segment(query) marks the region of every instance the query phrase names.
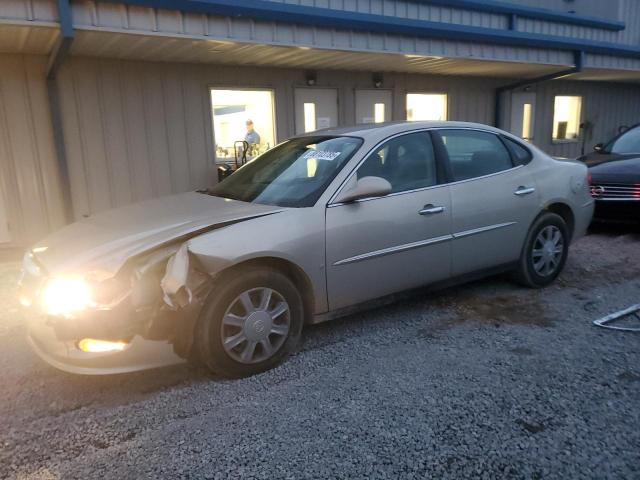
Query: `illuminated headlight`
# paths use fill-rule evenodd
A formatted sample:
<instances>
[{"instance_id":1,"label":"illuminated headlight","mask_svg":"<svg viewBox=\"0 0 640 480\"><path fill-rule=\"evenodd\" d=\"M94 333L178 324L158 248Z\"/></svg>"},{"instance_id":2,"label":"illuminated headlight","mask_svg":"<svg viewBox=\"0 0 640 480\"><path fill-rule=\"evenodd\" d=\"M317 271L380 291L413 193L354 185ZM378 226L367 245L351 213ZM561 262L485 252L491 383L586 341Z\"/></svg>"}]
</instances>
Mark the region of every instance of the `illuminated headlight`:
<instances>
[{"instance_id":1,"label":"illuminated headlight","mask_svg":"<svg viewBox=\"0 0 640 480\"><path fill-rule=\"evenodd\" d=\"M71 317L81 312L94 304L91 287L82 277L60 277L47 280L41 295L41 304L44 312L50 315L59 316Z\"/></svg>"}]
</instances>

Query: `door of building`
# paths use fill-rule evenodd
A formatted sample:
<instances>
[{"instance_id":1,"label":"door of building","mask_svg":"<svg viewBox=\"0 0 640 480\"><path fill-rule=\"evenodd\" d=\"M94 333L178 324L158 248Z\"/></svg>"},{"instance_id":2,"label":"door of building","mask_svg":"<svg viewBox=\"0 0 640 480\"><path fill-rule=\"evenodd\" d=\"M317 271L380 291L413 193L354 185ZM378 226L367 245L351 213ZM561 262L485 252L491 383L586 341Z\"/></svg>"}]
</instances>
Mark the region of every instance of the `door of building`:
<instances>
[{"instance_id":1,"label":"door of building","mask_svg":"<svg viewBox=\"0 0 640 480\"><path fill-rule=\"evenodd\" d=\"M355 111L356 117L355 121L357 124L376 123L391 121L392 107L392 91L388 90L374 89L359 89L355 91Z\"/></svg>"},{"instance_id":2,"label":"door of building","mask_svg":"<svg viewBox=\"0 0 640 480\"><path fill-rule=\"evenodd\" d=\"M528 141L532 141L534 137L535 123L535 108L536 94L533 92L514 92L511 97L511 124L510 132Z\"/></svg>"},{"instance_id":3,"label":"door of building","mask_svg":"<svg viewBox=\"0 0 640 480\"><path fill-rule=\"evenodd\" d=\"M295 128L296 134L304 133L327 128L338 126L338 94L337 89L329 88L295 88Z\"/></svg>"}]
</instances>

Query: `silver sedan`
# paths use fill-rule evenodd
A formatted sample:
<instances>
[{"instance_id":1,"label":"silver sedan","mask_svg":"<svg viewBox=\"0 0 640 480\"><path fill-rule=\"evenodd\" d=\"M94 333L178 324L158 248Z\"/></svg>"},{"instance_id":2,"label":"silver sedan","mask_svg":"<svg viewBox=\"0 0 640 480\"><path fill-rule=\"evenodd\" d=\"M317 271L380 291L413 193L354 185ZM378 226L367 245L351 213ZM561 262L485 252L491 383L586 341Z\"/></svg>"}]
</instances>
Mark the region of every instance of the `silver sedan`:
<instances>
[{"instance_id":1,"label":"silver sedan","mask_svg":"<svg viewBox=\"0 0 640 480\"><path fill-rule=\"evenodd\" d=\"M67 226L34 246L25 254L20 301L34 310L29 330L30 344L45 361L61 369L77 373L102 374L139 370L187 360L201 364L218 373L234 377L255 374L280 364L297 346L304 325L324 321L400 292L426 285L446 285L509 270L518 282L537 289L553 282L565 264L571 242L584 234L594 212L584 164L556 160L508 133L484 125L448 122L420 122L361 126L315 132L289 139L251 162L209 190L162 197L96 215Z\"/></svg>"}]
</instances>

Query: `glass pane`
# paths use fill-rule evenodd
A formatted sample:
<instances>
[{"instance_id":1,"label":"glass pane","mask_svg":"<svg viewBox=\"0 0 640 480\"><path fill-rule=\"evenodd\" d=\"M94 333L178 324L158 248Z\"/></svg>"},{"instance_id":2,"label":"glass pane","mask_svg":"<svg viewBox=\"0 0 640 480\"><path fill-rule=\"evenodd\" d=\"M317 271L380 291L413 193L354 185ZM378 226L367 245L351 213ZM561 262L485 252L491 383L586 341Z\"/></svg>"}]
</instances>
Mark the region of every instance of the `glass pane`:
<instances>
[{"instance_id":1,"label":"glass pane","mask_svg":"<svg viewBox=\"0 0 640 480\"><path fill-rule=\"evenodd\" d=\"M528 140L532 138L531 126L532 122L532 105L529 103L525 103L523 107L522 133L521 136L523 139Z\"/></svg>"},{"instance_id":2,"label":"glass pane","mask_svg":"<svg viewBox=\"0 0 640 480\"><path fill-rule=\"evenodd\" d=\"M274 146L275 142L275 128L273 91L267 90L232 90L212 89L211 93L216 159L220 161L234 161L236 156L242 154L243 146L238 142L247 141L250 145L247 155L248 159L252 158Z\"/></svg>"},{"instance_id":3,"label":"glass pane","mask_svg":"<svg viewBox=\"0 0 640 480\"><path fill-rule=\"evenodd\" d=\"M383 123L385 120L385 104L383 103L376 103L374 106L374 122L377 123Z\"/></svg>"},{"instance_id":4,"label":"glass pane","mask_svg":"<svg viewBox=\"0 0 640 480\"><path fill-rule=\"evenodd\" d=\"M437 185L437 175L435 157L431 139L428 134L421 132L395 138L386 143L374 153L362 164L357 173L359 179L368 176L374 176L384 178L391 183L393 192L397 192Z\"/></svg>"},{"instance_id":5,"label":"glass pane","mask_svg":"<svg viewBox=\"0 0 640 480\"><path fill-rule=\"evenodd\" d=\"M609 149L606 148L604 149L613 153L640 153L640 128L635 128L628 131L621 135L618 139L613 142L613 146Z\"/></svg>"},{"instance_id":6,"label":"glass pane","mask_svg":"<svg viewBox=\"0 0 640 480\"><path fill-rule=\"evenodd\" d=\"M514 141L509 138L503 137L510 147L515 157L517 165L523 165L527 164L531 160L532 156L530 152L522 145Z\"/></svg>"},{"instance_id":7,"label":"glass pane","mask_svg":"<svg viewBox=\"0 0 640 480\"><path fill-rule=\"evenodd\" d=\"M431 120L442 121L447 120L447 94L431 94L409 93L406 97L406 102L407 120L412 121L426 121Z\"/></svg>"},{"instance_id":8,"label":"glass pane","mask_svg":"<svg viewBox=\"0 0 640 480\"><path fill-rule=\"evenodd\" d=\"M512 168L513 166L510 155L505 146L496 135L484 132L467 130L440 130L439 132L445 145L448 155L453 175L454 181L458 181L487 175Z\"/></svg>"},{"instance_id":9,"label":"glass pane","mask_svg":"<svg viewBox=\"0 0 640 480\"><path fill-rule=\"evenodd\" d=\"M279 145L244 166L214 187L208 192L213 195L242 201L281 206L298 207L312 206L335 176L362 144L362 139L350 137L325 137L296 138Z\"/></svg>"},{"instance_id":10,"label":"glass pane","mask_svg":"<svg viewBox=\"0 0 640 480\"><path fill-rule=\"evenodd\" d=\"M577 139L579 134L579 130L581 111L581 97L577 96L556 96L554 102L553 140Z\"/></svg>"},{"instance_id":11,"label":"glass pane","mask_svg":"<svg viewBox=\"0 0 640 480\"><path fill-rule=\"evenodd\" d=\"M311 132L317 130L316 125L316 107L315 103L304 103L304 129L305 133Z\"/></svg>"}]
</instances>

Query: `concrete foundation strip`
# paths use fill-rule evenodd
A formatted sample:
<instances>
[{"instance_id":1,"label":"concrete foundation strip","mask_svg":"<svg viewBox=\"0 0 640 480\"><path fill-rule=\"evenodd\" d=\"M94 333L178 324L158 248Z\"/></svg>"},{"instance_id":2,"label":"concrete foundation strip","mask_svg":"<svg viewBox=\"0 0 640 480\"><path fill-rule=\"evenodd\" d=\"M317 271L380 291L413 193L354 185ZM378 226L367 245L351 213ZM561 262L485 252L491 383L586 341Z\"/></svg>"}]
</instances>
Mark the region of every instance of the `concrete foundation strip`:
<instances>
[{"instance_id":1,"label":"concrete foundation strip","mask_svg":"<svg viewBox=\"0 0 640 480\"><path fill-rule=\"evenodd\" d=\"M599 319L593 321L594 325L601 327L615 330L640 333L640 313L640 303L610 314ZM623 327L612 325L610 323L629 316L633 316L639 323L639 327Z\"/></svg>"}]
</instances>

